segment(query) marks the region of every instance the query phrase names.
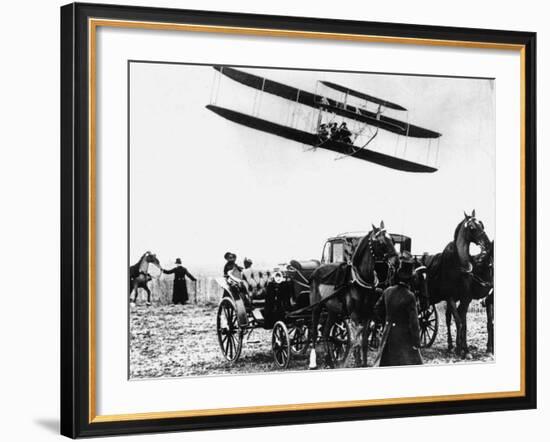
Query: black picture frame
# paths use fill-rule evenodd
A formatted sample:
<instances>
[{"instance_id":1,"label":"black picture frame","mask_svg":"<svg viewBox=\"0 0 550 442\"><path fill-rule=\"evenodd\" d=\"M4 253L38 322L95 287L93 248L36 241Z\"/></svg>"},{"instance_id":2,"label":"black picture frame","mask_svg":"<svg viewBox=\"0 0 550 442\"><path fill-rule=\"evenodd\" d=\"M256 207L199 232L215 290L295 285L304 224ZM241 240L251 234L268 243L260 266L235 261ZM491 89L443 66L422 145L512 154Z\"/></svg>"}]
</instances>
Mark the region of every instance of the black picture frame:
<instances>
[{"instance_id":1,"label":"black picture frame","mask_svg":"<svg viewBox=\"0 0 550 442\"><path fill-rule=\"evenodd\" d=\"M536 408L536 122L536 33L523 32L339 20L141 7L74 3L61 7L61 434L73 438L80 437L207 429L213 429L417 416ZM412 403L312 410L282 411L195 417L173 417L97 422L91 419L90 376L90 311L89 296L90 270L89 211L90 189L88 176L90 163L88 148L89 122L89 31L88 22L89 18L96 18L167 23L180 23L262 29L272 29L326 33L385 36L405 38L522 45L524 52L524 220L524 288L525 294L524 395L518 397Z\"/></svg>"}]
</instances>

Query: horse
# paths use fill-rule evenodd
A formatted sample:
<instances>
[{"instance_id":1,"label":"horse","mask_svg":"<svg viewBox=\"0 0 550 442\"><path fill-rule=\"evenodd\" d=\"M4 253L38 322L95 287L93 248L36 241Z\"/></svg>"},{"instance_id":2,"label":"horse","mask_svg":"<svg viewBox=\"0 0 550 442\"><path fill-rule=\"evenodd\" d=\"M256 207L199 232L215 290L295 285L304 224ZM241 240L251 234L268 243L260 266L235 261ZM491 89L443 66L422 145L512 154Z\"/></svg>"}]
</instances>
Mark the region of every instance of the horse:
<instances>
[{"instance_id":1,"label":"horse","mask_svg":"<svg viewBox=\"0 0 550 442\"><path fill-rule=\"evenodd\" d=\"M472 258L473 269L471 275L471 300L460 300L460 302L469 302L472 300L482 300L486 310L487 326L487 353L493 353L494 349L494 329L493 325L494 313L494 274L493 270L494 250L494 242L490 242L486 250L482 250L478 255ZM450 327L452 319L450 309L446 309L446 314L447 336L449 344L452 348L452 339Z\"/></svg>"},{"instance_id":2,"label":"horse","mask_svg":"<svg viewBox=\"0 0 550 442\"><path fill-rule=\"evenodd\" d=\"M469 250L471 243L478 245L484 252L489 246L489 240L485 232L483 223L477 219L473 210L471 215L464 214L464 219L460 221L455 229L454 238L445 248L442 252L432 256L428 255L423 257L423 263L427 268L427 289L430 304L434 305L442 301L446 301L448 310L455 320L457 330L456 347L456 354L463 358L467 358L468 350L466 345L467 315L468 307L474 295L473 288L474 288L473 265ZM452 351L452 337L448 336L448 349Z\"/></svg>"},{"instance_id":3,"label":"horse","mask_svg":"<svg viewBox=\"0 0 550 442\"><path fill-rule=\"evenodd\" d=\"M159 261L155 254L151 253L150 251L146 251L141 257L138 262L130 267L129 274L129 290L130 302L136 303L139 287L146 291L147 295L147 305L151 305L151 292L147 284L152 279L148 271L149 264L152 264L156 266L161 270L161 266ZM131 296L133 291L135 293L133 302Z\"/></svg>"},{"instance_id":4,"label":"horse","mask_svg":"<svg viewBox=\"0 0 550 442\"><path fill-rule=\"evenodd\" d=\"M353 254L350 264L344 263L328 264L322 265L315 270L311 276L310 283L310 304L312 310L311 341L313 343L310 355L309 369L317 369L315 344L317 340L318 328L322 306L327 310L327 318L323 327L323 334L326 350L326 361L329 368L334 366L328 347L328 339L329 333L338 316L344 312L348 313L351 320L351 335L356 365L366 367L368 344L366 337L367 326L374 314L374 305L377 299L376 287L378 282L375 270L376 261L384 260L394 267L397 263L398 255L392 240L382 221L379 227L372 226L372 230L360 240Z\"/></svg>"}]
</instances>

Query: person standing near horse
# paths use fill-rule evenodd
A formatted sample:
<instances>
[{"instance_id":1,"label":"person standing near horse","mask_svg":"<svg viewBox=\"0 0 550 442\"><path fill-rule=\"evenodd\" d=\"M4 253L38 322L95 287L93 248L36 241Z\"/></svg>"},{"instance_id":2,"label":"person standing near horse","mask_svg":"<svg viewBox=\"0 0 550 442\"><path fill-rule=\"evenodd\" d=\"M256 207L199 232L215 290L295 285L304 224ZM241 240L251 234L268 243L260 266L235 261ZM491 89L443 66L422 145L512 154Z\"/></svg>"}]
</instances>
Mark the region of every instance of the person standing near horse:
<instances>
[{"instance_id":1,"label":"person standing near horse","mask_svg":"<svg viewBox=\"0 0 550 442\"><path fill-rule=\"evenodd\" d=\"M472 278L472 289L471 298L474 300L481 300L481 305L486 309L487 329L487 346L486 350L489 354L494 352L494 275L493 267L494 255L494 241L492 241L487 248L478 255L472 258L473 265ZM447 318L448 323L448 336L450 336L450 318Z\"/></svg>"},{"instance_id":2,"label":"person standing near horse","mask_svg":"<svg viewBox=\"0 0 550 442\"><path fill-rule=\"evenodd\" d=\"M188 294L186 281L186 277L196 282L196 278L184 267L182 265L181 259L177 258L175 262L176 266L170 270L162 269L164 274L174 274L173 291L173 304L185 304L188 300Z\"/></svg>"},{"instance_id":3,"label":"person standing near horse","mask_svg":"<svg viewBox=\"0 0 550 442\"><path fill-rule=\"evenodd\" d=\"M375 313L381 318L386 318L380 346L374 365L381 366L419 365L423 363L419 348L420 344L420 331L416 299L409 285L414 278L414 259L405 251L400 261L400 265L397 275L398 283L385 290L375 305Z\"/></svg>"}]
</instances>

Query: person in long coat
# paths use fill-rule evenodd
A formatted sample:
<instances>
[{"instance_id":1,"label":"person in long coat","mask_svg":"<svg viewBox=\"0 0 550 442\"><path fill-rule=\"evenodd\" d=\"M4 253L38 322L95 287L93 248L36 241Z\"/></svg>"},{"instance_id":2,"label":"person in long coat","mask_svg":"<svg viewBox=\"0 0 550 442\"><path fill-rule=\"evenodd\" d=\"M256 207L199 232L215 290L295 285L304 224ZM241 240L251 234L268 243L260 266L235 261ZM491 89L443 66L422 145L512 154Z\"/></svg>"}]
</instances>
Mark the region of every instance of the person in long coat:
<instances>
[{"instance_id":1,"label":"person in long coat","mask_svg":"<svg viewBox=\"0 0 550 442\"><path fill-rule=\"evenodd\" d=\"M173 289L173 304L185 304L188 300L188 294L186 281L186 277L192 280L192 281L196 281L196 278L184 267L182 265L181 259L177 258L175 262L177 266L169 270L164 269L162 270L164 274L174 274Z\"/></svg>"},{"instance_id":2,"label":"person in long coat","mask_svg":"<svg viewBox=\"0 0 550 442\"><path fill-rule=\"evenodd\" d=\"M413 260L405 256L401 261L400 267L397 273L398 283L386 289L378 300L375 306L375 313L381 318L385 318L384 327L379 350L374 365L381 366L419 365L423 363L419 348L420 344L420 331L417 306L415 296L411 290L409 284L414 275Z\"/></svg>"}]
</instances>

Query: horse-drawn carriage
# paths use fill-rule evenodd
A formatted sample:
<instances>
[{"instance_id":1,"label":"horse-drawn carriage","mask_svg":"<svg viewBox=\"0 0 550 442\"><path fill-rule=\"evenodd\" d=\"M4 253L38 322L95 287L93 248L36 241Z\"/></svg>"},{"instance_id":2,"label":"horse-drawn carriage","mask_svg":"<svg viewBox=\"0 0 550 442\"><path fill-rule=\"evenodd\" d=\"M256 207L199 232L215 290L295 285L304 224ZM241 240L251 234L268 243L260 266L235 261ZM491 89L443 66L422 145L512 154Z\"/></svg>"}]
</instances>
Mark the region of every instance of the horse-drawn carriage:
<instances>
[{"instance_id":1,"label":"horse-drawn carriage","mask_svg":"<svg viewBox=\"0 0 550 442\"><path fill-rule=\"evenodd\" d=\"M217 279L223 290L223 295L218 307L217 322L218 341L224 357L231 362L236 362L241 353L243 342L256 328L272 329L272 350L275 364L281 368L287 368L292 355L304 355L310 345L311 310L309 306L308 276L320 265L319 261L305 261L301 262L292 260L289 264L272 270L264 270L246 269L241 272L235 272L223 279ZM331 328L329 346L335 359L342 362L347 356L350 344L349 328L345 317L340 317ZM321 315L321 328L326 315Z\"/></svg>"},{"instance_id":2,"label":"horse-drawn carriage","mask_svg":"<svg viewBox=\"0 0 550 442\"><path fill-rule=\"evenodd\" d=\"M310 280L313 272L323 264L333 264L351 267L351 260L362 238L366 238L365 233L346 233L328 239L324 247L321 260L300 261L292 260L287 264L271 270L247 269L230 273L227 277L216 279L224 291L217 313L217 336L223 355L229 362L235 362L240 356L244 340L257 328L272 330L272 348L275 364L282 369L287 367L293 355L303 355L314 343L323 342L329 358L335 367L346 360L351 347L351 335L348 314L345 309L330 320L329 329L324 330L328 315L326 309L321 308L318 327L323 333L313 330L312 311L324 302L310 304ZM437 333L438 319L435 307L421 301L420 284L416 289L419 307L422 346L431 346ZM385 255L375 261L376 294L380 292L392 283L395 270ZM405 235L389 234L397 253L410 252L411 239ZM369 324L369 345L376 347L381 326L373 319ZM420 271L418 278L425 278Z\"/></svg>"}]
</instances>

